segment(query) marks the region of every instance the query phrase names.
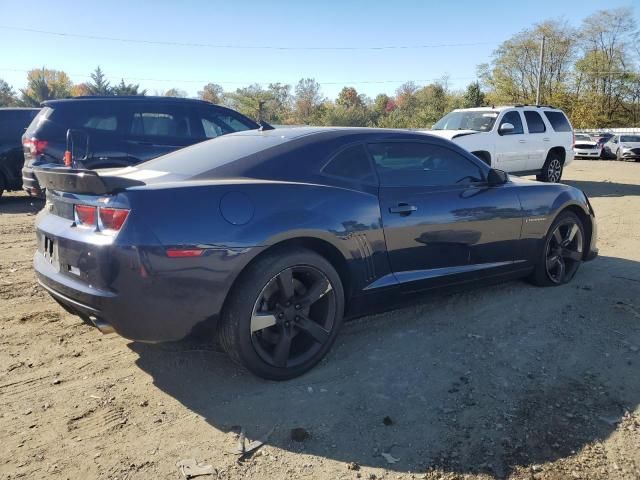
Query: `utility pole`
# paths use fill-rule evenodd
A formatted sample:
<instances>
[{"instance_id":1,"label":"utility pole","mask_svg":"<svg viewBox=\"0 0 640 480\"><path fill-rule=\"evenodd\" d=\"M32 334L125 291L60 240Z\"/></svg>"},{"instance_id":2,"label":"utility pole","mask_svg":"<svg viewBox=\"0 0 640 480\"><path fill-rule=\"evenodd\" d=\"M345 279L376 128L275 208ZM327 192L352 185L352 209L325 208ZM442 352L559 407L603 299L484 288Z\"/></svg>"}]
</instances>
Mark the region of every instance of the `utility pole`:
<instances>
[{"instance_id":1,"label":"utility pole","mask_svg":"<svg viewBox=\"0 0 640 480\"><path fill-rule=\"evenodd\" d=\"M537 86L536 101L536 105L541 105L541 81L543 64L544 56L545 41L545 37L543 34L540 47L539 64L537 78Z\"/></svg>"}]
</instances>

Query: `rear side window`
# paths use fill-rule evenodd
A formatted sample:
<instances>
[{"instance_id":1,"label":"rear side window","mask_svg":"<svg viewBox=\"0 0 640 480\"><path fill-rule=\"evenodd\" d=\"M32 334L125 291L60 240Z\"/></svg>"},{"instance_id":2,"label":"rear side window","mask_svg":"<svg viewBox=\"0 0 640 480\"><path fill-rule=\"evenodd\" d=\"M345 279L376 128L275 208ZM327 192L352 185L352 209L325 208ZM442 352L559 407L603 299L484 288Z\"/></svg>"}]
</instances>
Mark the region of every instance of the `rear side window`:
<instances>
[{"instance_id":1,"label":"rear side window","mask_svg":"<svg viewBox=\"0 0 640 480\"><path fill-rule=\"evenodd\" d=\"M368 146L379 176L381 185L392 186L441 186L464 185L482 181L483 175L480 167L460 154L447 148L432 144L407 142L395 142L393 143L376 143Z\"/></svg>"},{"instance_id":2,"label":"rear side window","mask_svg":"<svg viewBox=\"0 0 640 480\"><path fill-rule=\"evenodd\" d=\"M168 137L180 137L178 138L192 137L192 128L191 121L185 109L176 109L146 108L142 107L135 110L133 114L130 133L137 136Z\"/></svg>"},{"instance_id":3,"label":"rear side window","mask_svg":"<svg viewBox=\"0 0 640 480\"><path fill-rule=\"evenodd\" d=\"M232 115L224 111L215 109L207 109L200 112L200 119L204 133L206 138L214 138L229 133L247 130L255 128L255 127L244 122Z\"/></svg>"},{"instance_id":4,"label":"rear side window","mask_svg":"<svg viewBox=\"0 0 640 480\"><path fill-rule=\"evenodd\" d=\"M555 132L571 132L572 130L571 126L568 121L566 117L562 112L552 111L545 111L544 113L550 123L552 127Z\"/></svg>"},{"instance_id":5,"label":"rear side window","mask_svg":"<svg viewBox=\"0 0 640 480\"><path fill-rule=\"evenodd\" d=\"M529 133L545 133L546 129L544 122L541 117L537 112L531 111L525 111L524 113L526 122L527 124Z\"/></svg>"},{"instance_id":6,"label":"rear side window","mask_svg":"<svg viewBox=\"0 0 640 480\"><path fill-rule=\"evenodd\" d=\"M322 170L323 173L329 175L361 182L375 182L376 178L366 151L363 145L357 145L346 149L334 156Z\"/></svg>"},{"instance_id":7,"label":"rear side window","mask_svg":"<svg viewBox=\"0 0 640 480\"><path fill-rule=\"evenodd\" d=\"M77 102L58 104L50 115L50 119L65 130L69 128L82 129L88 129L109 132L114 132L118 130L119 124L123 118L124 112L121 105L115 102L99 101L86 101L82 100Z\"/></svg>"}]
</instances>

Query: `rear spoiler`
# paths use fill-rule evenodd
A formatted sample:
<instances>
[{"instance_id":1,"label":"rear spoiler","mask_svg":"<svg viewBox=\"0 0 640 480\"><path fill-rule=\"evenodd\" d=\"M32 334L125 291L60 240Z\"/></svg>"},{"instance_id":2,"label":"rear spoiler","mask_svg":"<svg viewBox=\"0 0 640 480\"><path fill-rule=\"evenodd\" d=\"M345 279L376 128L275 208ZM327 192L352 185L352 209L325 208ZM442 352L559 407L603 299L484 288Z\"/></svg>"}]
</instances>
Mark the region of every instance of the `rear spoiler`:
<instances>
[{"instance_id":1,"label":"rear spoiler","mask_svg":"<svg viewBox=\"0 0 640 480\"><path fill-rule=\"evenodd\" d=\"M74 169L66 167L34 167L34 173L41 187L41 188L71 193L100 195L114 192L125 189L129 187L146 185L141 181L118 176L100 175L95 171L83 169Z\"/></svg>"}]
</instances>

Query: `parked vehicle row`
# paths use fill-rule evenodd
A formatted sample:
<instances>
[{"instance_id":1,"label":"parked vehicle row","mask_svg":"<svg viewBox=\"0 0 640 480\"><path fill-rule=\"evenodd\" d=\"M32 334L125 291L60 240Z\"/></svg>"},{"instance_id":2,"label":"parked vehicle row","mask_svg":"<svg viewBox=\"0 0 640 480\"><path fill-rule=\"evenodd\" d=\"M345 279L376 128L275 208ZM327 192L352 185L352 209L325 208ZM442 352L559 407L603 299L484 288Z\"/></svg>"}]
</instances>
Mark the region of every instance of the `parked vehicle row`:
<instances>
[{"instance_id":1,"label":"parked vehicle row","mask_svg":"<svg viewBox=\"0 0 640 480\"><path fill-rule=\"evenodd\" d=\"M587 134L575 134L574 139L574 146L573 146L575 158L593 158L597 159L601 158L603 146Z\"/></svg>"},{"instance_id":2,"label":"parked vehicle row","mask_svg":"<svg viewBox=\"0 0 640 480\"><path fill-rule=\"evenodd\" d=\"M450 141L434 135L396 130L310 127L231 133L128 168L96 170L39 166L33 171L47 194L47 206L36 216L37 250L33 261L39 283L66 309L92 322L104 332L114 331L130 339L155 342L182 339L203 323L212 322L220 344L236 362L262 377L283 380L303 374L323 358L335 340L343 319L389 308L392 302L419 292L524 277L541 286L562 285L572 279L582 262L597 256L595 214L583 191L569 186L523 180L496 169ZM505 132L517 128L513 114L504 122L496 117ZM553 124L542 121L550 136ZM520 118L522 110L510 110Z\"/></svg>"},{"instance_id":3,"label":"parked vehicle row","mask_svg":"<svg viewBox=\"0 0 640 480\"><path fill-rule=\"evenodd\" d=\"M628 160L640 161L640 135L626 134L619 134L611 137L603 146L603 155L607 158L614 158L619 161Z\"/></svg>"},{"instance_id":4,"label":"parked vehicle row","mask_svg":"<svg viewBox=\"0 0 640 480\"><path fill-rule=\"evenodd\" d=\"M454 110L436 123L430 133L450 140L471 152L490 166L515 174L535 174L538 180L546 182L560 182L563 170L574 158L573 143L573 129L567 117L561 110L546 106L514 105L516 106L484 107Z\"/></svg>"}]
</instances>

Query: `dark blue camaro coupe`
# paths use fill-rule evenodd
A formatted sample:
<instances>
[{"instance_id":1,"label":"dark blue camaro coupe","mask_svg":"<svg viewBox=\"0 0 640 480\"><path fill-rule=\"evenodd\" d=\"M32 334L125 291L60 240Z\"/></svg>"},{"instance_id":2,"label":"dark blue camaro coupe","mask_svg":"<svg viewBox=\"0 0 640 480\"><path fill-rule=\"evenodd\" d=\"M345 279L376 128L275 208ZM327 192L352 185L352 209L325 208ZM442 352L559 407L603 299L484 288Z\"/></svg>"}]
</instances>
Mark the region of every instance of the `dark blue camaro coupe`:
<instances>
[{"instance_id":1,"label":"dark blue camaro coupe","mask_svg":"<svg viewBox=\"0 0 640 480\"><path fill-rule=\"evenodd\" d=\"M492 168L449 141L421 133L383 129L295 128L229 134L129 168L91 171L66 168L38 169L38 179L47 190L47 204L36 220L38 249L33 260L40 284L66 309L90 321L104 331L114 331L128 338L148 342L180 340L202 323L213 322L221 344L234 360L262 378L288 379L306 372L326 354L336 337L343 319L386 308L392 299L431 289L523 277L539 285L560 285L572 279L581 263L597 256L595 215L584 192L569 186L520 180Z\"/></svg>"}]
</instances>

